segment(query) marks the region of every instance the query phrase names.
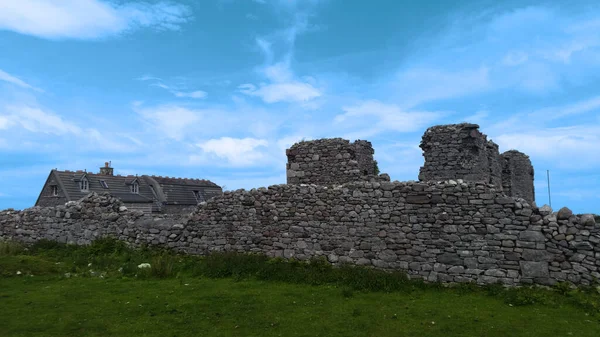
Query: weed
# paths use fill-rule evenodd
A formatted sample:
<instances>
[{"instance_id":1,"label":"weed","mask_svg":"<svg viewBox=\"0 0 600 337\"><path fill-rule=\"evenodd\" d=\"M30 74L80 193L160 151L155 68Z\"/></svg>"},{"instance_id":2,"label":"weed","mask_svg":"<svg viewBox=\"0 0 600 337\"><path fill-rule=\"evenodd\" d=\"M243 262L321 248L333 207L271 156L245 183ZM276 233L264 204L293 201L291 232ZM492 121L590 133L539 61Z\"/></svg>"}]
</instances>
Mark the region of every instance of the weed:
<instances>
[{"instance_id":1,"label":"weed","mask_svg":"<svg viewBox=\"0 0 600 337\"><path fill-rule=\"evenodd\" d=\"M24 247L20 244L16 242L8 241L0 241L0 256L18 255L25 251Z\"/></svg>"},{"instance_id":2,"label":"weed","mask_svg":"<svg viewBox=\"0 0 600 337\"><path fill-rule=\"evenodd\" d=\"M151 275L158 278L167 278L173 276L173 268L174 262L172 257L168 255L161 255L153 258L151 265L150 272Z\"/></svg>"}]
</instances>

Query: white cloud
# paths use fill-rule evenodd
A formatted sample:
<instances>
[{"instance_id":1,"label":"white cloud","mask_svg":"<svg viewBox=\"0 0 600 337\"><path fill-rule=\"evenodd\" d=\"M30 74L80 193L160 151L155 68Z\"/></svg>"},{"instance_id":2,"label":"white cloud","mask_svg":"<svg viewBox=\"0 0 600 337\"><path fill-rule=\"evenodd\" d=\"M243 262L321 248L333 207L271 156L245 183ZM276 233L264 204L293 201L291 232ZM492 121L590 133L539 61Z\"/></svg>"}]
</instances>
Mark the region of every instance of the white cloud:
<instances>
[{"instance_id":1,"label":"white cloud","mask_svg":"<svg viewBox=\"0 0 600 337\"><path fill-rule=\"evenodd\" d=\"M361 131L356 132L356 136L371 136L385 131L410 132L418 130L429 125L435 120L440 117L440 113L425 111L404 111L399 106L392 104L387 104L374 100L368 100L354 106L343 107L344 114L337 115L334 119L334 124L339 126L350 125L348 126L363 128Z\"/></svg>"},{"instance_id":2,"label":"white cloud","mask_svg":"<svg viewBox=\"0 0 600 337\"><path fill-rule=\"evenodd\" d=\"M44 91L40 89L32 86L20 79L16 77L11 75L0 69L0 81L4 81L20 87L35 90L40 92Z\"/></svg>"},{"instance_id":3,"label":"white cloud","mask_svg":"<svg viewBox=\"0 0 600 337\"><path fill-rule=\"evenodd\" d=\"M166 90L170 92L177 97L182 98L192 98L199 99L204 98L208 95L205 91L199 90L191 91L189 92L180 90L177 88L165 84L160 82L156 83L152 83L151 86L155 86ZM149 76L144 76L137 79L143 81L156 80L163 81L158 78L153 77Z\"/></svg>"},{"instance_id":4,"label":"white cloud","mask_svg":"<svg viewBox=\"0 0 600 337\"><path fill-rule=\"evenodd\" d=\"M140 77L135 79L136 80L142 81L146 81L153 80L162 81L162 79L160 78L149 75L144 75Z\"/></svg>"},{"instance_id":5,"label":"white cloud","mask_svg":"<svg viewBox=\"0 0 600 337\"><path fill-rule=\"evenodd\" d=\"M207 93L203 91L199 90L196 91L188 92L184 92L178 91L174 92L174 95L177 97L198 98L197 99L201 98L205 98L207 95Z\"/></svg>"},{"instance_id":6,"label":"white cloud","mask_svg":"<svg viewBox=\"0 0 600 337\"><path fill-rule=\"evenodd\" d=\"M0 129L7 129L9 125L9 121L10 123L8 116L0 116Z\"/></svg>"},{"instance_id":7,"label":"white cloud","mask_svg":"<svg viewBox=\"0 0 600 337\"><path fill-rule=\"evenodd\" d=\"M517 149L529 155L533 158L551 161L558 167L577 169L589 169L593 167L597 167L600 163L600 156L595 155L598 151L598 144L600 144L600 127L594 126L579 125L579 126L548 128L530 129L512 133L503 133L493 138L496 143L504 150L511 149Z\"/></svg>"},{"instance_id":8,"label":"white cloud","mask_svg":"<svg viewBox=\"0 0 600 337\"><path fill-rule=\"evenodd\" d=\"M306 26L305 20L296 20L295 24L290 28L276 34L288 44L289 51L284 54L281 61L274 63L274 55L272 47L273 43L265 38L256 38L256 44L265 56L265 65L259 68L258 72L268 80L268 83L261 83L257 86L250 83L243 84L238 86L239 92L252 96L260 97L265 103L288 102L295 103L300 102L305 103L318 97L322 96L322 90L315 86L316 80L312 77L297 78L291 68L290 61L292 57L294 41L298 33L305 30Z\"/></svg>"},{"instance_id":9,"label":"white cloud","mask_svg":"<svg viewBox=\"0 0 600 337\"><path fill-rule=\"evenodd\" d=\"M240 92L248 95L260 97L265 103L288 102L306 102L321 96L321 92L309 84L300 82L292 81L294 82L267 84L262 84L260 88L256 89L255 85L249 84L240 85Z\"/></svg>"},{"instance_id":10,"label":"white cloud","mask_svg":"<svg viewBox=\"0 0 600 337\"><path fill-rule=\"evenodd\" d=\"M0 2L0 30L8 30L23 34L52 39L63 39L67 38L84 39L92 39L119 34L126 31L144 27L150 27L160 30L178 30L183 23L189 20L189 9L185 6L165 1L118 4L112 2L97 0L5 0Z\"/></svg>"},{"instance_id":11,"label":"white cloud","mask_svg":"<svg viewBox=\"0 0 600 337\"><path fill-rule=\"evenodd\" d=\"M545 120L553 120L571 116L576 115L585 114L590 112L594 112L600 109L600 96L596 96L591 98L564 106L543 108L528 114L529 119L543 118Z\"/></svg>"},{"instance_id":12,"label":"white cloud","mask_svg":"<svg viewBox=\"0 0 600 337\"><path fill-rule=\"evenodd\" d=\"M202 114L200 111L192 110L184 107L173 105L165 105L149 108L144 108L134 105L134 110L149 122L158 135L164 134L166 136L175 140L179 141L183 139L186 131L191 125L201 120Z\"/></svg>"},{"instance_id":13,"label":"white cloud","mask_svg":"<svg viewBox=\"0 0 600 337\"><path fill-rule=\"evenodd\" d=\"M243 166L259 164L262 159L265 158L265 154L260 152L258 148L267 146L268 142L264 139L246 138L241 138L222 137L218 139L212 139L202 143L197 144L204 152L226 160L231 164L235 166ZM192 160L197 160L202 157L197 156L193 156Z\"/></svg>"},{"instance_id":14,"label":"white cloud","mask_svg":"<svg viewBox=\"0 0 600 337\"><path fill-rule=\"evenodd\" d=\"M0 124L4 124L4 128L11 125L18 125L31 132L53 134L59 135L70 134L80 135L82 131L78 126L65 120L60 116L45 111L39 108L25 105L20 105L16 106L8 106L4 109L8 114L0 118Z\"/></svg>"}]
</instances>

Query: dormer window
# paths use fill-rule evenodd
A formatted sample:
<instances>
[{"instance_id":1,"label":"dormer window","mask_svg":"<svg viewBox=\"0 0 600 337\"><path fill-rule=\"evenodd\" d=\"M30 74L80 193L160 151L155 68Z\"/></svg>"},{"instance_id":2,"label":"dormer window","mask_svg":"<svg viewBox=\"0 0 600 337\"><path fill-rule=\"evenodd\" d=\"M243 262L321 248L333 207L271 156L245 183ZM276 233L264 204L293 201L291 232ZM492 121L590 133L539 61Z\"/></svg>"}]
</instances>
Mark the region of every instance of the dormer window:
<instances>
[{"instance_id":1,"label":"dormer window","mask_svg":"<svg viewBox=\"0 0 600 337\"><path fill-rule=\"evenodd\" d=\"M51 189L52 196L58 196L58 187L57 185L53 185L52 184Z\"/></svg>"},{"instance_id":2,"label":"dormer window","mask_svg":"<svg viewBox=\"0 0 600 337\"><path fill-rule=\"evenodd\" d=\"M131 192L137 194L139 194L139 185L137 181L136 181L132 184L131 185Z\"/></svg>"},{"instance_id":3,"label":"dormer window","mask_svg":"<svg viewBox=\"0 0 600 337\"><path fill-rule=\"evenodd\" d=\"M86 192L89 191L89 182L86 177L83 177L80 181L80 189L82 192Z\"/></svg>"}]
</instances>

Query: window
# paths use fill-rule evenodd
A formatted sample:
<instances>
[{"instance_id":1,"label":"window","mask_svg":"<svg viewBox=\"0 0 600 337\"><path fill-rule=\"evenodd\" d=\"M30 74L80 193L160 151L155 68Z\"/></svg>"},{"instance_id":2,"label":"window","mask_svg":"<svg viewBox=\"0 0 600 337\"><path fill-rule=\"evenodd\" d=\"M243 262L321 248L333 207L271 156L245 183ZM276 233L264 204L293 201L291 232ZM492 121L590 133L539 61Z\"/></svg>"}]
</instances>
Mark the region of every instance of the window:
<instances>
[{"instance_id":1,"label":"window","mask_svg":"<svg viewBox=\"0 0 600 337\"><path fill-rule=\"evenodd\" d=\"M85 177L81 179L80 183L80 187L81 191L88 191L89 189L89 183L86 177Z\"/></svg>"},{"instance_id":2,"label":"window","mask_svg":"<svg viewBox=\"0 0 600 337\"><path fill-rule=\"evenodd\" d=\"M54 185L52 187L51 185L52 196L58 196L58 186Z\"/></svg>"},{"instance_id":3,"label":"window","mask_svg":"<svg viewBox=\"0 0 600 337\"><path fill-rule=\"evenodd\" d=\"M134 182L131 186L131 192L137 194L139 193L139 186L137 182L138 181Z\"/></svg>"},{"instance_id":4,"label":"window","mask_svg":"<svg viewBox=\"0 0 600 337\"><path fill-rule=\"evenodd\" d=\"M104 181L106 180L100 180L100 182L99 180L100 184L103 188L108 189L108 186L106 182Z\"/></svg>"}]
</instances>

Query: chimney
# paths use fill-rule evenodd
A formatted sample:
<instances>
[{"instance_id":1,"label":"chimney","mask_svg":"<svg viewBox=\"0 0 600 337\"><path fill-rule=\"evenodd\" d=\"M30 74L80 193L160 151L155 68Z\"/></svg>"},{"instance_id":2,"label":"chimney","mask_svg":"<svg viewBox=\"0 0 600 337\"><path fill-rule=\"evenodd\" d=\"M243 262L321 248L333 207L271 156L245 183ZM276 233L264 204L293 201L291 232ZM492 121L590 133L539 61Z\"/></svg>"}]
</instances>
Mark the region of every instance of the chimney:
<instances>
[{"instance_id":1,"label":"chimney","mask_svg":"<svg viewBox=\"0 0 600 337\"><path fill-rule=\"evenodd\" d=\"M111 167L110 166L109 162L105 162L105 166L100 168L100 172L99 173L100 175L113 176L113 168Z\"/></svg>"}]
</instances>

